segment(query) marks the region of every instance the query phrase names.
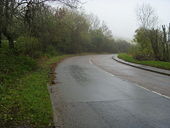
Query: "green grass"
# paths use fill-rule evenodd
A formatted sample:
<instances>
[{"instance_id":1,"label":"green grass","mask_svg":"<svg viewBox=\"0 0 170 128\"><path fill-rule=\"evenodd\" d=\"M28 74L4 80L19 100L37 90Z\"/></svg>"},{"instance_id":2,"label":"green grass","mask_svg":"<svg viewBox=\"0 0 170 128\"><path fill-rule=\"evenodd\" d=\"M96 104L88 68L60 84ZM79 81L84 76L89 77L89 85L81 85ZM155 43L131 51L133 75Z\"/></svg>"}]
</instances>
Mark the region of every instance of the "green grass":
<instances>
[{"instance_id":1,"label":"green grass","mask_svg":"<svg viewBox=\"0 0 170 128\"><path fill-rule=\"evenodd\" d=\"M142 64L145 65L159 68L164 69L170 70L170 62L156 61L140 61L135 59L130 55L123 53L121 54L119 54L118 57L119 58L124 60L130 62L138 64Z\"/></svg>"},{"instance_id":2,"label":"green grass","mask_svg":"<svg viewBox=\"0 0 170 128\"><path fill-rule=\"evenodd\" d=\"M0 57L1 57L0 72L1 73L0 78L2 80L0 84L0 127L4 128L17 127L28 127L26 126L33 128L49 128L53 126L53 119L52 108L50 98L47 87L47 83L50 82L50 78L48 77L49 71L50 73L51 64L59 61L64 58L68 57L67 55L52 57L45 57L36 61L28 57L18 56L7 55L3 53L3 55L1 52Z\"/></svg>"}]
</instances>

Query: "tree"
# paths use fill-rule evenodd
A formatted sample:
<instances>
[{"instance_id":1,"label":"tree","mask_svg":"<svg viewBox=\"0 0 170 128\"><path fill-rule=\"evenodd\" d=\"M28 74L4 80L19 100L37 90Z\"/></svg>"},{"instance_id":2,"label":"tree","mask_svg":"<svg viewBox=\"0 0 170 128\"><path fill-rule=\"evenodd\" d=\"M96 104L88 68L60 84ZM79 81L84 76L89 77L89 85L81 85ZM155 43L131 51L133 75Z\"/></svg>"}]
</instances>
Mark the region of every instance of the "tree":
<instances>
[{"instance_id":1,"label":"tree","mask_svg":"<svg viewBox=\"0 0 170 128\"><path fill-rule=\"evenodd\" d=\"M3 20L2 22L3 16L3 12L2 14L3 10L3 6L2 8L3 4L3 1L0 1L0 47L1 49L2 41L1 43L2 37L2 32Z\"/></svg>"},{"instance_id":2,"label":"tree","mask_svg":"<svg viewBox=\"0 0 170 128\"><path fill-rule=\"evenodd\" d=\"M140 27L147 29L153 28L157 25L158 21L158 17L155 13L154 9L152 8L150 4L142 4L142 5L138 7L136 12L138 23L139 21Z\"/></svg>"},{"instance_id":3,"label":"tree","mask_svg":"<svg viewBox=\"0 0 170 128\"><path fill-rule=\"evenodd\" d=\"M87 14L87 18L90 24L90 30L95 30L100 28L100 23L101 25L99 18L96 16L92 14L88 15Z\"/></svg>"},{"instance_id":4,"label":"tree","mask_svg":"<svg viewBox=\"0 0 170 128\"><path fill-rule=\"evenodd\" d=\"M5 35L9 42L10 49L11 48L15 47L14 46L13 39L15 35L13 32L14 31L13 24L14 22L15 24L14 19L14 15L16 12L15 8L16 4L15 0L2 0L0 3L0 12L1 10L0 14L1 22L0 20L1 25L0 30L0 35L1 37L2 33Z\"/></svg>"},{"instance_id":5,"label":"tree","mask_svg":"<svg viewBox=\"0 0 170 128\"><path fill-rule=\"evenodd\" d=\"M168 38L167 35L168 33L167 31L165 25L162 25L163 36L162 37L163 37L162 45L163 44L163 55L164 55L164 60L168 61L168 60L170 60L170 49L169 48ZM169 26L169 33L170 33L170 26ZM170 25L170 24L169 24Z\"/></svg>"},{"instance_id":6,"label":"tree","mask_svg":"<svg viewBox=\"0 0 170 128\"><path fill-rule=\"evenodd\" d=\"M16 35L15 34L15 23L17 23L17 20L25 21L25 23L27 23L29 28L33 28L34 24L33 21L36 16L41 13L41 11L37 11L37 9L43 7L45 2L48 2L55 1L61 4L65 4L65 5L70 7L73 8L77 7L80 2L78 1L80 0L1 0L0 3L0 25L1 23L0 30L0 40L1 38L2 32L4 36L5 35L9 42L9 46L10 48L14 48L14 40ZM23 17L26 20L22 20ZM1 43L0 41L0 45L1 47Z\"/></svg>"},{"instance_id":7,"label":"tree","mask_svg":"<svg viewBox=\"0 0 170 128\"><path fill-rule=\"evenodd\" d=\"M136 53L137 58L149 59L153 58L154 55L157 59L158 57L157 53L158 53L157 49L157 45L155 43L157 36L155 35L156 33L156 31L152 31L150 30L154 29L158 22L158 18L155 13L153 8L148 4L142 4L141 6L137 8L136 15L137 13L137 19L140 25L140 27L136 30L135 39L134 39L138 46L137 45L138 49L137 55Z\"/></svg>"},{"instance_id":8,"label":"tree","mask_svg":"<svg viewBox=\"0 0 170 128\"><path fill-rule=\"evenodd\" d=\"M79 2L78 0L17 0L3 0L1 8L0 17L2 17L0 20L2 23L0 27L0 34L2 30L2 32L6 37L12 45L9 46L12 48L14 47L14 40L16 40L16 46L17 52L21 52L21 54L25 54L34 57L40 55L41 52L45 53L48 51L56 50L60 52L68 53L93 52L110 52L121 51L121 49L127 49L123 43L118 43L114 39L111 32L105 23L100 21L98 18L86 14L82 11L75 9L71 9L76 7ZM63 7L58 7L58 9L55 9L45 2L55 2L62 4L68 5ZM6 7L6 2L9 2ZM33 55L37 53L37 55ZM10 15L10 17L7 16Z\"/></svg>"}]
</instances>

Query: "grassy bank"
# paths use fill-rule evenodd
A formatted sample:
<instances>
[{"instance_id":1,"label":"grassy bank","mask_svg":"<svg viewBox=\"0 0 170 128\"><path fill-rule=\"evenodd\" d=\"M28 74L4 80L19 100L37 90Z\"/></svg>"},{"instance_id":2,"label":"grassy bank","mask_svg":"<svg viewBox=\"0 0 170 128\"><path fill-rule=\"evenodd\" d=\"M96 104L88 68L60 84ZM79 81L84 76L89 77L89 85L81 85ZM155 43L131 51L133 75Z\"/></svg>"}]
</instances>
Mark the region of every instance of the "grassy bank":
<instances>
[{"instance_id":1,"label":"grassy bank","mask_svg":"<svg viewBox=\"0 0 170 128\"><path fill-rule=\"evenodd\" d=\"M0 85L0 127L5 128L21 127L42 128L49 128L53 126L52 120L53 120L52 112L52 108L48 91L47 87L47 83L51 81L51 78L49 77L49 73L51 69L52 63L54 67L57 63L64 58L68 57L67 55L52 57L42 57L41 59L35 60L31 58L23 56L15 56L4 54L0 54L0 80L1 78Z\"/></svg>"},{"instance_id":2,"label":"grassy bank","mask_svg":"<svg viewBox=\"0 0 170 128\"><path fill-rule=\"evenodd\" d=\"M170 62L156 61L140 61L135 59L130 55L123 53L121 54L119 54L118 57L119 58L124 60L130 62L138 64L142 64L145 65L159 68L164 69L170 70Z\"/></svg>"}]
</instances>

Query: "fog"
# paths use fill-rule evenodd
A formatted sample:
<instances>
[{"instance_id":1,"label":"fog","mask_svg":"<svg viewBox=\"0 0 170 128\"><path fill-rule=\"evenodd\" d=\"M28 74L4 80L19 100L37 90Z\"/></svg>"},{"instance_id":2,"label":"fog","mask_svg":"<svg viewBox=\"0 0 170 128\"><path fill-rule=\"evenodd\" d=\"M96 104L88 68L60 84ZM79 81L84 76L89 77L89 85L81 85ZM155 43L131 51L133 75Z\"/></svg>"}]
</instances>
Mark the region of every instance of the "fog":
<instances>
[{"instance_id":1,"label":"fog","mask_svg":"<svg viewBox=\"0 0 170 128\"><path fill-rule=\"evenodd\" d=\"M136 11L137 7L144 3L149 4L154 8L156 14L158 15L159 19L159 26L163 24L168 25L168 24L170 21L170 0L86 0L83 6L84 10L89 13L92 13L97 16L100 20L104 20L105 22L111 30L113 34L114 37L119 38L123 38L128 40L132 40L135 31L138 27L139 25L136 18Z\"/></svg>"}]
</instances>

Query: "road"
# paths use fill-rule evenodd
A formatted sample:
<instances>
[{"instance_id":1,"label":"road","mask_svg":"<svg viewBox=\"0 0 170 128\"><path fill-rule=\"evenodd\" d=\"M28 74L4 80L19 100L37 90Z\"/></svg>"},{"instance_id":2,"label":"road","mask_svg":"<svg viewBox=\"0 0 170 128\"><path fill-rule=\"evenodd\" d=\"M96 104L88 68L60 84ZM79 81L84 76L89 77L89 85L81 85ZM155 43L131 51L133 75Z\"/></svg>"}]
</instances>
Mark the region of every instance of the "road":
<instances>
[{"instance_id":1,"label":"road","mask_svg":"<svg viewBox=\"0 0 170 128\"><path fill-rule=\"evenodd\" d=\"M56 109L58 118L58 123L61 127L68 128L170 128L170 99L167 98L152 92L152 90L170 97L170 77L163 75L146 71L121 64L111 59L112 55L89 55L87 56L82 56L74 57L67 59L60 64L59 65L56 70L57 75L56 84L53 88L54 97L53 95L54 108Z\"/></svg>"}]
</instances>

